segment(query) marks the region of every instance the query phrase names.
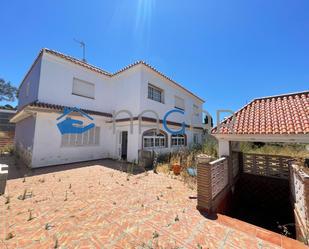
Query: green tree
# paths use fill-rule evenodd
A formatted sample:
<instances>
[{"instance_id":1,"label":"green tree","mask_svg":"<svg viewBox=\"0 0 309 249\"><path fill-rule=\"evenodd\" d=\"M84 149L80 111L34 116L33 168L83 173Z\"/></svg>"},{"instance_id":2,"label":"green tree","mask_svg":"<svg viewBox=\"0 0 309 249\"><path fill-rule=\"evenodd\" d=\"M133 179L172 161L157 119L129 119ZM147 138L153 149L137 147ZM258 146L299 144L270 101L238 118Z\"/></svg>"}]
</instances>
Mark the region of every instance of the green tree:
<instances>
[{"instance_id":1,"label":"green tree","mask_svg":"<svg viewBox=\"0 0 309 249\"><path fill-rule=\"evenodd\" d=\"M0 78L0 101L14 101L16 98L18 90L16 87L12 86L10 82L6 82L5 80Z\"/></svg>"}]
</instances>

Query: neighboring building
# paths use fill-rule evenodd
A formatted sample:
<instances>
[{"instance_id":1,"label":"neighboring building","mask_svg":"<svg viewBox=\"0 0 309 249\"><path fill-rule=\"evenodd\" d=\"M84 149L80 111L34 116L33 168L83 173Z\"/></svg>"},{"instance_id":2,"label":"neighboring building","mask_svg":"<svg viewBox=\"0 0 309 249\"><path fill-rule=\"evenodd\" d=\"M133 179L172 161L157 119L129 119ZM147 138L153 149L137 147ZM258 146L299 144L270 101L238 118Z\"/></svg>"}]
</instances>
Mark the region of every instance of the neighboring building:
<instances>
[{"instance_id":1,"label":"neighboring building","mask_svg":"<svg viewBox=\"0 0 309 249\"><path fill-rule=\"evenodd\" d=\"M305 92L290 93L281 95L258 98L255 99L235 113L234 117L230 117L224 120L218 130L218 127L213 128L212 132L219 142L219 156L230 155L232 141L237 142L241 141L258 142L268 142L303 143L309 143L309 91L303 91Z\"/></svg>"},{"instance_id":2,"label":"neighboring building","mask_svg":"<svg viewBox=\"0 0 309 249\"><path fill-rule=\"evenodd\" d=\"M155 150L162 153L195 143L200 143L202 139L202 114L195 113L202 108L203 100L144 62L136 62L113 74L64 54L44 48L39 54L20 86L18 111L11 121L16 123L16 146L20 154L31 167L38 167L82 161L104 158L125 159L129 161L138 161L138 150ZM94 119L95 128L81 134L70 134L62 135L56 125L60 122L56 119L63 113L65 107L79 107ZM163 128L162 121L166 113L176 108L184 111L184 115L174 113L167 118L168 128L172 130L179 130L184 121L186 125L186 131L184 135L172 135ZM151 112L142 112L146 110L153 110L159 115L160 134L156 134L153 129L156 123L155 114ZM116 130L113 129L113 115L122 110L129 110L132 114L131 118L124 111L116 116ZM88 123L87 118L80 116L76 112L68 115ZM142 126L139 126L138 115L142 116ZM132 119L132 134L130 123Z\"/></svg>"},{"instance_id":3,"label":"neighboring building","mask_svg":"<svg viewBox=\"0 0 309 249\"><path fill-rule=\"evenodd\" d=\"M9 120L16 114L16 110L12 109L8 109L0 107L0 148L2 148L8 145L12 145L14 143L15 125L15 124L10 123Z\"/></svg>"}]
</instances>

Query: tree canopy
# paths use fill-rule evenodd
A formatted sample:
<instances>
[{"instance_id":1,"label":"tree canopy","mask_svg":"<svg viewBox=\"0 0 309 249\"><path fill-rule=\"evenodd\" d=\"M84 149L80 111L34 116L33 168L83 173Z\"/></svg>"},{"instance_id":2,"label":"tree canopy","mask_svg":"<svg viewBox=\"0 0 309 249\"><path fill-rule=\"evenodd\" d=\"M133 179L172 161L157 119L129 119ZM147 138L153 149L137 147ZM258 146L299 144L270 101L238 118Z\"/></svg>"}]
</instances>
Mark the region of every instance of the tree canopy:
<instances>
[{"instance_id":1,"label":"tree canopy","mask_svg":"<svg viewBox=\"0 0 309 249\"><path fill-rule=\"evenodd\" d=\"M11 84L10 82L6 82L5 80L0 78L0 101L14 101L16 99L17 95L18 89L12 85Z\"/></svg>"}]
</instances>

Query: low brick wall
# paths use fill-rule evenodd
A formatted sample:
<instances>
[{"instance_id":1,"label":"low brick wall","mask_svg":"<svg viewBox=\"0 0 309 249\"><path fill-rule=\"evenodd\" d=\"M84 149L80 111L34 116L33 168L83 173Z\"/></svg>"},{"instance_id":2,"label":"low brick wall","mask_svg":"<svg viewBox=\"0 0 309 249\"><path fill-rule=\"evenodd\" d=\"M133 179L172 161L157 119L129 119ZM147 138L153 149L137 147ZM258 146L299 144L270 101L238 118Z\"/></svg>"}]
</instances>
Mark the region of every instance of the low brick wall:
<instances>
[{"instance_id":1,"label":"low brick wall","mask_svg":"<svg viewBox=\"0 0 309 249\"><path fill-rule=\"evenodd\" d=\"M14 140L15 132L13 131L0 131L0 148L2 148L8 145L12 145L14 144Z\"/></svg>"},{"instance_id":2,"label":"low brick wall","mask_svg":"<svg viewBox=\"0 0 309 249\"><path fill-rule=\"evenodd\" d=\"M231 193L231 185L229 179L229 175L231 174L231 170L229 168L229 161L228 157L223 157L215 161L209 162L211 159L208 157L203 157L198 157L197 176L197 208L201 211L205 211L209 213L217 213L215 212L225 213L229 208L229 201Z\"/></svg>"},{"instance_id":3,"label":"low brick wall","mask_svg":"<svg viewBox=\"0 0 309 249\"><path fill-rule=\"evenodd\" d=\"M294 205L295 224L296 228L296 235L297 239L304 242L309 244L309 175L302 171L298 165L292 165L290 172L290 183L292 198Z\"/></svg>"},{"instance_id":4,"label":"low brick wall","mask_svg":"<svg viewBox=\"0 0 309 249\"><path fill-rule=\"evenodd\" d=\"M212 199L211 178L211 168L209 164L209 159L198 158L197 173L197 207L199 210L208 212L211 210L212 206Z\"/></svg>"}]
</instances>

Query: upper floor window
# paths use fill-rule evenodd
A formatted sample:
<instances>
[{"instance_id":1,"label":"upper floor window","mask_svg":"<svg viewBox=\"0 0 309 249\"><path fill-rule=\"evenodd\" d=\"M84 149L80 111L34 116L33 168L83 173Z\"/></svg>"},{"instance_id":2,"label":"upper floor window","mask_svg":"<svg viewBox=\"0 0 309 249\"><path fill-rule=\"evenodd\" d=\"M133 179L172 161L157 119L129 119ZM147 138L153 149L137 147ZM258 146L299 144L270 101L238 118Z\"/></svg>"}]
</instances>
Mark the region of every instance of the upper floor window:
<instances>
[{"instance_id":1,"label":"upper floor window","mask_svg":"<svg viewBox=\"0 0 309 249\"><path fill-rule=\"evenodd\" d=\"M184 99L177 96L175 96L175 108L182 109L180 110L185 110L185 101Z\"/></svg>"},{"instance_id":2,"label":"upper floor window","mask_svg":"<svg viewBox=\"0 0 309 249\"><path fill-rule=\"evenodd\" d=\"M92 83L88 82L75 78L73 80L72 94L75 95L89 98L94 99L95 95L95 85Z\"/></svg>"},{"instance_id":3,"label":"upper floor window","mask_svg":"<svg viewBox=\"0 0 309 249\"><path fill-rule=\"evenodd\" d=\"M195 104L193 104L193 108L194 116L199 117L199 107Z\"/></svg>"},{"instance_id":4,"label":"upper floor window","mask_svg":"<svg viewBox=\"0 0 309 249\"><path fill-rule=\"evenodd\" d=\"M28 97L30 92L30 82L27 82L26 87L26 97Z\"/></svg>"},{"instance_id":5,"label":"upper floor window","mask_svg":"<svg viewBox=\"0 0 309 249\"><path fill-rule=\"evenodd\" d=\"M162 103L164 102L163 97L163 90L154 86L150 84L148 84L148 98L158 102Z\"/></svg>"}]
</instances>

